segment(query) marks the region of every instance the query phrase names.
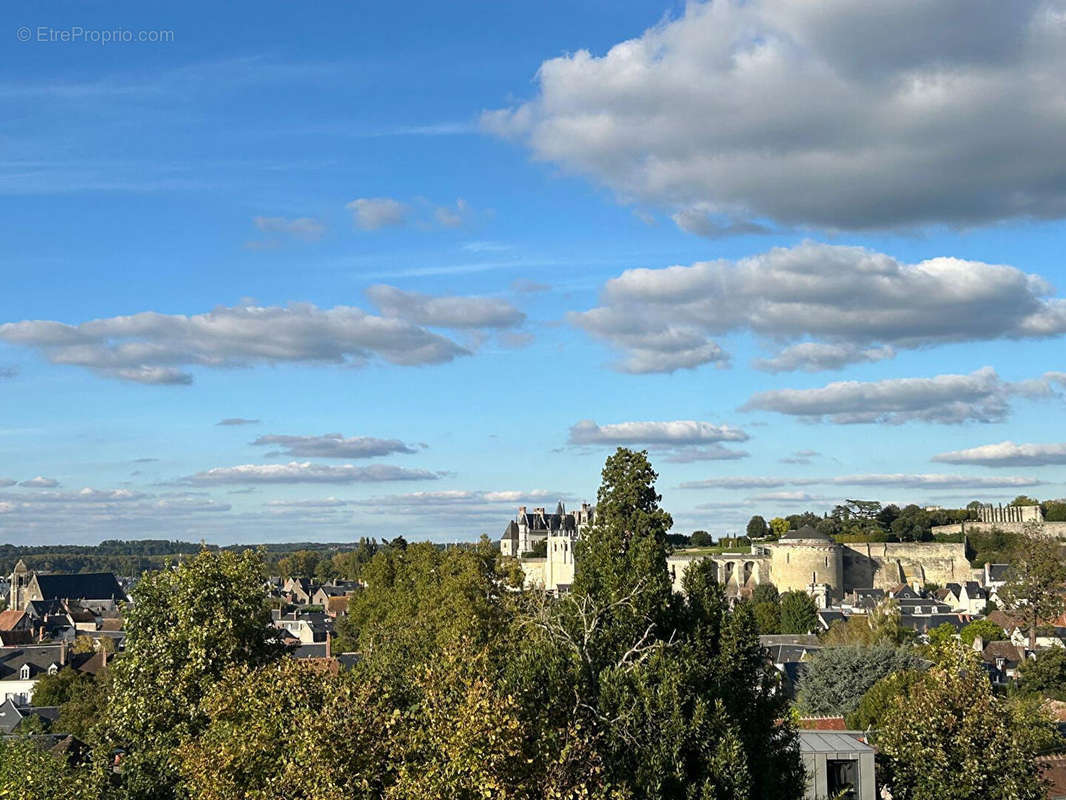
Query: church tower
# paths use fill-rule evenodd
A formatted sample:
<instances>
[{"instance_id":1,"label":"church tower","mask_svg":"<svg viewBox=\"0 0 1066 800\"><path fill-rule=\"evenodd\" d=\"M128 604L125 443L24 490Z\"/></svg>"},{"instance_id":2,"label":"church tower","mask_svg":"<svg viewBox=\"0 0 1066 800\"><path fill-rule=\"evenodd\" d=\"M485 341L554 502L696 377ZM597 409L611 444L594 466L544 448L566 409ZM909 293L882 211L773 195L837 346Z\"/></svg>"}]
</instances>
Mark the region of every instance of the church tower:
<instances>
[{"instance_id":1,"label":"church tower","mask_svg":"<svg viewBox=\"0 0 1066 800\"><path fill-rule=\"evenodd\" d=\"M10 577L10 589L9 608L15 610L23 610L25 605L27 590L33 576L26 566L24 562L20 559L15 566L13 572Z\"/></svg>"}]
</instances>

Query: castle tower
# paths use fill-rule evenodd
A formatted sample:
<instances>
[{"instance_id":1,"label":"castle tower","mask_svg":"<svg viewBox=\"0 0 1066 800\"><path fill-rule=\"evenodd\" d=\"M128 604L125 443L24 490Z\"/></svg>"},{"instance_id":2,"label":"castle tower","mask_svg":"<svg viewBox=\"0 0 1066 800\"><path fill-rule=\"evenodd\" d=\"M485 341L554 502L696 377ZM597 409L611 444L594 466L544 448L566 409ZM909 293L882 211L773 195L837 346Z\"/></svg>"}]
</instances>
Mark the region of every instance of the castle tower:
<instances>
[{"instance_id":1,"label":"castle tower","mask_svg":"<svg viewBox=\"0 0 1066 800\"><path fill-rule=\"evenodd\" d=\"M807 592L827 603L842 597L843 581L843 548L828 537L807 526L797 531L789 531L778 541L767 545L771 553L770 581L782 592L795 590Z\"/></svg>"},{"instance_id":2,"label":"castle tower","mask_svg":"<svg viewBox=\"0 0 1066 800\"><path fill-rule=\"evenodd\" d=\"M10 583L10 587L9 608L13 610L23 610L27 599L26 596L27 589L32 578L32 574L25 565L24 561L20 559L16 564L12 573L9 579Z\"/></svg>"}]
</instances>

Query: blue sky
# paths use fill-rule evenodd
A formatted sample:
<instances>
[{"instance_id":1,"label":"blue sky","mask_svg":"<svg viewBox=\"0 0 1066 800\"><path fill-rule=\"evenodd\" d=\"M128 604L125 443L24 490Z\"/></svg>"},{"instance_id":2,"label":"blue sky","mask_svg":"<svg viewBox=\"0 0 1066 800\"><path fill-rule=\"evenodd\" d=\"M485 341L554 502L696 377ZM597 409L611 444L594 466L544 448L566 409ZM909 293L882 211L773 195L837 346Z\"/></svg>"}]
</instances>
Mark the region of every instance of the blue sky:
<instances>
[{"instance_id":1,"label":"blue sky","mask_svg":"<svg viewBox=\"0 0 1066 800\"><path fill-rule=\"evenodd\" d=\"M1065 495L1064 392L1066 185L1063 3L1036 1L971 13L963 2L878 4L763 0L740 4L585 3L250 6L53 3L8 11L0 89L0 200L7 223L0 228L0 540L21 544L154 537L229 541L330 540L402 534L441 541L499 534L517 506L593 501L604 457L618 444L649 448L678 531L736 532L750 516L827 510L845 497L944 504Z\"/></svg>"}]
</instances>

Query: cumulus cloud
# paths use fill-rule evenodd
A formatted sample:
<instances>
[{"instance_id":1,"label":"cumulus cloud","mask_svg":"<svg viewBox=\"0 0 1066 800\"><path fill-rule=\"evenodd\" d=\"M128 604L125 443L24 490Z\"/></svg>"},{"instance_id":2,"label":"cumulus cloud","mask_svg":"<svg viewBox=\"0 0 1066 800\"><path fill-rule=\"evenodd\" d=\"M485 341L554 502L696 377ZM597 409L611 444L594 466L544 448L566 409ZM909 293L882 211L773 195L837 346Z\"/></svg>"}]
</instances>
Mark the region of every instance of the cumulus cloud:
<instances>
[{"instance_id":1,"label":"cumulus cloud","mask_svg":"<svg viewBox=\"0 0 1066 800\"><path fill-rule=\"evenodd\" d=\"M263 435L251 443L255 446L276 445L281 447L285 455L301 458L311 457L340 458L370 458L398 453L409 454L419 452L416 448L395 439L383 439L371 437L345 437L339 433L328 433L319 436Z\"/></svg>"},{"instance_id":2,"label":"cumulus cloud","mask_svg":"<svg viewBox=\"0 0 1066 800\"><path fill-rule=\"evenodd\" d=\"M357 198L346 205L346 209L352 213L355 226L363 231L376 231L384 228L404 225L407 221L410 211L409 206L392 198L379 197L375 198Z\"/></svg>"},{"instance_id":3,"label":"cumulus cloud","mask_svg":"<svg viewBox=\"0 0 1066 800\"><path fill-rule=\"evenodd\" d=\"M325 465L294 461L286 464L252 464L214 468L182 478L183 483L196 485L251 484L269 483L274 484L319 483L346 484L368 482L434 480L440 477L438 473L420 469L411 469L387 465L376 465L364 467L349 465Z\"/></svg>"},{"instance_id":4,"label":"cumulus cloud","mask_svg":"<svg viewBox=\"0 0 1066 800\"><path fill-rule=\"evenodd\" d=\"M59 486L59 482L55 479L42 476L38 476L21 482L18 485L22 487L33 488L54 488Z\"/></svg>"},{"instance_id":5,"label":"cumulus cloud","mask_svg":"<svg viewBox=\"0 0 1066 800\"><path fill-rule=\"evenodd\" d=\"M517 326L524 322L526 316L509 302L498 298L470 296L433 296L415 292L409 292L390 286L381 284L368 287L366 294L386 318L396 318L420 325L453 328L504 328Z\"/></svg>"},{"instance_id":6,"label":"cumulus cloud","mask_svg":"<svg viewBox=\"0 0 1066 800\"><path fill-rule=\"evenodd\" d=\"M723 366L730 358L712 337L730 333L752 333L777 350L771 358L756 361L755 367L771 371L836 369L847 364L892 358L895 349L912 349L954 342L1052 337L1066 333L1066 301L1051 297L1055 289L1041 277L1008 266L941 257L910 265L865 248L807 242L788 248L781 247L737 261L720 260L658 269L631 269L605 283L600 307L568 314L568 321L624 353L619 368L629 372L667 372L712 363Z\"/></svg>"},{"instance_id":7,"label":"cumulus cloud","mask_svg":"<svg viewBox=\"0 0 1066 800\"><path fill-rule=\"evenodd\" d=\"M252 219L255 225L263 233L288 235L308 241L314 241L322 238L326 230L326 226L319 220L308 217L292 218L259 216Z\"/></svg>"},{"instance_id":8,"label":"cumulus cloud","mask_svg":"<svg viewBox=\"0 0 1066 800\"><path fill-rule=\"evenodd\" d=\"M434 211L434 217L441 226L448 228L460 228L466 225L471 212L468 204L460 197L456 202L454 206L439 206Z\"/></svg>"},{"instance_id":9,"label":"cumulus cloud","mask_svg":"<svg viewBox=\"0 0 1066 800\"><path fill-rule=\"evenodd\" d=\"M94 320L75 325L39 320L0 324L0 341L38 349L51 363L83 366L107 377L152 384L190 383L193 376L181 368L192 365L215 368L230 368L264 364L296 363L362 366L376 359L399 365L411 366L442 363L470 353L467 349L446 338L404 320L370 315L358 308L341 306L322 310L310 304L295 304L286 307L224 306L207 313L190 316L149 312Z\"/></svg>"},{"instance_id":10,"label":"cumulus cloud","mask_svg":"<svg viewBox=\"0 0 1066 800\"><path fill-rule=\"evenodd\" d=\"M752 365L757 369L773 373L796 371L814 372L839 369L851 363L875 362L893 358L896 352L892 347L886 346L871 348L864 348L848 344L835 344L816 342L803 342L785 348L772 358L756 360Z\"/></svg>"},{"instance_id":11,"label":"cumulus cloud","mask_svg":"<svg viewBox=\"0 0 1066 800\"><path fill-rule=\"evenodd\" d=\"M949 374L926 378L900 378L869 382L848 381L831 383L821 388L773 390L755 394L742 406L742 410L766 410L797 417L807 421L827 420L837 424L880 423L899 424L916 420L946 424L956 424L969 421L998 422L1007 418L1010 396L1045 397L1055 394L1047 378L1010 383L1002 380L990 366L968 374Z\"/></svg>"},{"instance_id":12,"label":"cumulus cloud","mask_svg":"<svg viewBox=\"0 0 1066 800\"><path fill-rule=\"evenodd\" d=\"M328 497L321 499L287 500L271 500L265 504L270 508L284 509L299 508L337 508L344 507L349 505L349 501L343 500L333 497Z\"/></svg>"},{"instance_id":13,"label":"cumulus cloud","mask_svg":"<svg viewBox=\"0 0 1066 800\"><path fill-rule=\"evenodd\" d=\"M961 464L971 464L992 467L1033 466L1059 465L1066 464L1066 443L1015 443L1011 441L1004 441L996 444L990 444L962 450L942 453L932 457L934 462Z\"/></svg>"},{"instance_id":14,"label":"cumulus cloud","mask_svg":"<svg viewBox=\"0 0 1066 800\"><path fill-rule=\"evenodd\" d=\"M256 425L260 424L260 419L254 419L235 417L233 418L225 418L216 423L216 426L233 426Z\"/></svg>"},{"instance_id":15,"label":"cumulus cloud","mask_svg":"<svg viewBox=\"0 0 1066 800\"><path fill-rule=\"evenodd\" d=\"M688 420L653 422L627 422L599 425L595 421L585 419L570 427L569 443L581 445L661 445L684 446L727 441L746 441L750 437L743 430L727 425L717 425L707 422Z\"/></svg>"},{"instance_id":16,"label":"cumulus cloud","mask_svg":"<svg viewBox=\"0 0 1066 800\"><path fill-rule=\"evenodd\" d=\"M783 224L839 229L882 229L936 224L971 225L1012 218L1060 218L1066 214L1066 151L1066 107L1048 98L1061 98L1061 76L1066 73L1066 30L1062 0L977 0L900 0L886 13L884 4L850 0L814 4L800 0L718 0L685 4L682 17L662 23L596 57L585 49L543 62L537 72L539 90L531 102L483 114L482 128L526 143L534 156L613 188L622 200L719 215L724 222L770 220Z\"/></svg>"},{"instance_id":17,"label":"cumulus cloud","mask_svg":"<svg viewBox=\"0 0 1066 800\"><path fill-rule=\"evenodd\" d=\"M599 425L594 421L585 419L570 427L568 442L573 445L647 446L664 454L664 460L675 463L687 463L699 461L741 459L750 455L745 451L732 449L722 446L721 442L741 442L750 439L746 432L736 427L692 420L627 422Z\"/></svg>"},{"instance_id":18,"label":"cumulus cloud","mask_svg":"<svg viewBox=\"0 0 1066 800\"><path fill-rule=\"evenodd\" d=\"M781 477L735 476L684 482L678 486L682 489L738 489L816 486L825 485L909 488L962 489L1026 488L1041 485L1041 480L1020 476L1005 476L993 478L943 474L916 474L896 473L892 474L857 474L837 476L792 478Z\"/></svg>"}]
</instances>

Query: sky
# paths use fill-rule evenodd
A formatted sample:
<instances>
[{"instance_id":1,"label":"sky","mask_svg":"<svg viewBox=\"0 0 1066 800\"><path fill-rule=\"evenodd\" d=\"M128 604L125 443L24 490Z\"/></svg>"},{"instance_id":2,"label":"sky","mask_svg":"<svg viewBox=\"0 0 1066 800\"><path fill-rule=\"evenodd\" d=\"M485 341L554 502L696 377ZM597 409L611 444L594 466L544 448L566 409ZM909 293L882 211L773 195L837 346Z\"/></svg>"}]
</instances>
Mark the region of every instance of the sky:
<instances>
[{"instance_id":1,"label":"sky","mask_svg":"<svg viewBox=\"0 0 1066 800\"><path fill-rule=\"evenodd\" d=\"M603 461L618 445L648 450L676 531L740 532L750 517L828 510L846 498L951 506L1066 495L1066 300L1066 0L724 1L684 4L582 0L531 3L97 4L58 1L7 8L0 44L0 541L26 545L156 537L211 542L352 541L364 536L453 541L500 535L517 507L594 502Z\"/></svg>"}]
</instances>

